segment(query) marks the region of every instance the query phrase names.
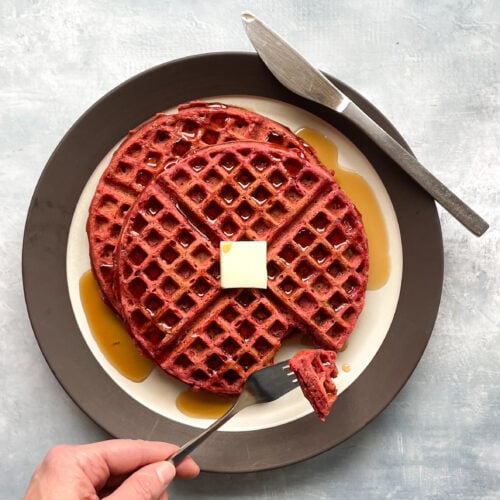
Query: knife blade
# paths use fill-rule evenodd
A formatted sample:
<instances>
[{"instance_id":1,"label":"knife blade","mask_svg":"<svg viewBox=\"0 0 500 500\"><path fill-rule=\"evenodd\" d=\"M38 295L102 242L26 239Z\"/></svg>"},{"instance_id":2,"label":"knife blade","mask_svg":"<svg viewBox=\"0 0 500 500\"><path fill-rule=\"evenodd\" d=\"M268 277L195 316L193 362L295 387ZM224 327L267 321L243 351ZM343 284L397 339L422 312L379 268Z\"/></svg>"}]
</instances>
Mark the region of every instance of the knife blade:
<instances>
[{"instance_id":1,"label":"knife blade","mask_svg":"<svg viewBox=\"0 0 500 500\"><path fill-rule=\"evenodd\" d=\"M481 236L489 227L488 223L440 181L415 158L343 93L318 70L276 33L251 13L243 12L242 19L246 34L264 63L279 82L294 93L330 108L348 118L371 139L401 168L445 209L470 231L477 236Z\"/></svg>"}]
</instances>

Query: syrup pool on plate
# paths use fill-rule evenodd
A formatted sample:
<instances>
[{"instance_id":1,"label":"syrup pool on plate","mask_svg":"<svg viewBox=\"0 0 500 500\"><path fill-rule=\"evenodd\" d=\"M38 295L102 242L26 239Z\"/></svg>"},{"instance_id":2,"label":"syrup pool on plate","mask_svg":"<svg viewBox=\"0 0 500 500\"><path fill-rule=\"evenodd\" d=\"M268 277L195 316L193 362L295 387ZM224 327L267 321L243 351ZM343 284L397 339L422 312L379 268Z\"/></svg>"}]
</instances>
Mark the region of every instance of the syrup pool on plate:
<instances>
[{"instance_id":1,"label":"syrup pool on plate","mask_svg":"<svg viewBox=\"0 0 500 500\"><path fill-rule=\"evenodd\" d=\"M236 400L236 397L234 397L202 391L195 391L191 389L187 389L179 394L176 400L176 405L179 410L186 415L191 417L198 418L216 419L229 410Z\"/></svg>"},{"instance_id":2,"label":"syrup pool on plate","mask_svg":"<svg viewBox=\"0 0 500 500\"><path fill-rule=\"evenodd\" d=\"M80 292L82 303L90 329L100 349L111 364L124 376L135 382L141 382L150 374L155 364L140 354L132 339L128 334L120 320L102 299L98 285L91 271L87 271L80 279Z\"/></svg>"}]
</instances>

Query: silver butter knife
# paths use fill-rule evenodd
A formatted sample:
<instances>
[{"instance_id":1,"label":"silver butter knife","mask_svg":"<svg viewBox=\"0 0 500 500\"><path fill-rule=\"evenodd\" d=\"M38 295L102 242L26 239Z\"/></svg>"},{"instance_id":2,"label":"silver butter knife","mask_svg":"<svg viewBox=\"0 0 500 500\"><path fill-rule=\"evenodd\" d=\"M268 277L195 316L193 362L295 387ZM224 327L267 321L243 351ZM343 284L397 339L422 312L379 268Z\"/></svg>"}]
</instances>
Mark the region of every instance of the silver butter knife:
<instances>
[{"instance_id":1,"label":"silver butter knife","mask_svg":"<svg viewBox=\"0 0 500 500\"><path fill-rule=\"evenodd\" d=\"M340 113L355 124L444 208L475 235L480 236L488 229L489 224L453 193L353 102L284 40L251 13L244 12L242 18L247 35L260 57L279 82L296 94L321 104Z\"/></svg>"}]
</instances>

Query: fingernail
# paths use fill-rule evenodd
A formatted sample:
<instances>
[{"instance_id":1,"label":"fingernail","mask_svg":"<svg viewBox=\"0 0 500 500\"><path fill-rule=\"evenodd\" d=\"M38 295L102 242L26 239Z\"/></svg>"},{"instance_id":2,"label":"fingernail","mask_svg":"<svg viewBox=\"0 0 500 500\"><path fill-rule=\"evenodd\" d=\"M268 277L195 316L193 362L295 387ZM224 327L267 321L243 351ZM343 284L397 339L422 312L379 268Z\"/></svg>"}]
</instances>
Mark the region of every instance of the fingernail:
<instances>
[{"instance_id":1,"label":"fingernail","mask_svg":"<svg viewBox=\"0 0 500 500\"><path fill-rule=\"evenodd\" d=\"M176 470L172 463L168 461L164 461L158 465L156 471L158 476L163 483L166 484L170 483L175 476Z\"/></svg>"}]
</instances>

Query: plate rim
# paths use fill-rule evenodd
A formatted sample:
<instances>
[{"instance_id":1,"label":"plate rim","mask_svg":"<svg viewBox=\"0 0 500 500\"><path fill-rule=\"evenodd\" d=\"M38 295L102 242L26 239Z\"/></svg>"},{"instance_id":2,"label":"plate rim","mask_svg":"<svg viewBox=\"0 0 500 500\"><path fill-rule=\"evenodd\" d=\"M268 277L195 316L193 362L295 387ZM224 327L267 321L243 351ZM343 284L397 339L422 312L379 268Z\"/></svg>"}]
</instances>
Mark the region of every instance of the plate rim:
<instances>
[{"instance_id":1,"label":"plate rim","mask_svg":"<svg viewBox=\"0 0 500 500\"><path fill-rule=\"evenodd\" d=\"M239 52L216 52L180 58L151 68L127 80L107 93L85 112L66 133L47 162L35 189L27 215L23 240L22 267L24 293L31 324L41 350L50 368L68 395L93 421L113 436L166 440L179 443L191 438L199 429L169 420L140 405L111 380L97 362L84 341L74 317L67 288L66 269L66 252L69 227L78 198L93 169L112 146L131 128L161 110L208 95L260 95L295 105L315 114L340 130L364 153L383 181L394 207L400 228L403 251L403 274L400 295L393 322L379 351L362 374L338 399L325 425L312 414L295 421L268 429L240 432L217 432L210 446L200 447L195 456L203 471L218 472L247 472L271 469L305 460L334 447L363 428L385 408L399 392L417 365L429 340L439 307L443 280L443 245L439 220L434 201L341 115L293 94L277 83L255 53ZM409 151L408 146L392 124L366 99L339 80L326 75ZM71 182L61 191L59 175L72 160L79 166L82 160L70 153L86 150L86 164L75 172L71 170ZM133 414L133 420L142 419L147 431L138 432L133 423L125 420L119 410L123 407ZM190 82L196 74L206 76L205 87L214 90L196 94L198 86ZM419 300L420 322L415 326L410 305ZM405 340L402 363L390 362ZM234 450L247 448L247 460L237 461ZM278 434L281 443L294 434L294 444L275 446ZM75 375L75 365L91 377L87 381ZM103 128L103 119L107 122L106 134L95 135L96 126ZM228 77L218 81L222 69L233 70ZM88 390L90 382L99 382L98 390ZM179 89L178 80L188 79L184 88ZM57 326L64 332L63 338L54 333ZM139 92L141 98L124 107ZM102 399L105 394L108 404L103 410ZM413 221L411 229L400 221ZM62 312L53 303L56 297ZM380 365L386 370L379 373Z\"/></svg>"}]
</instances>

